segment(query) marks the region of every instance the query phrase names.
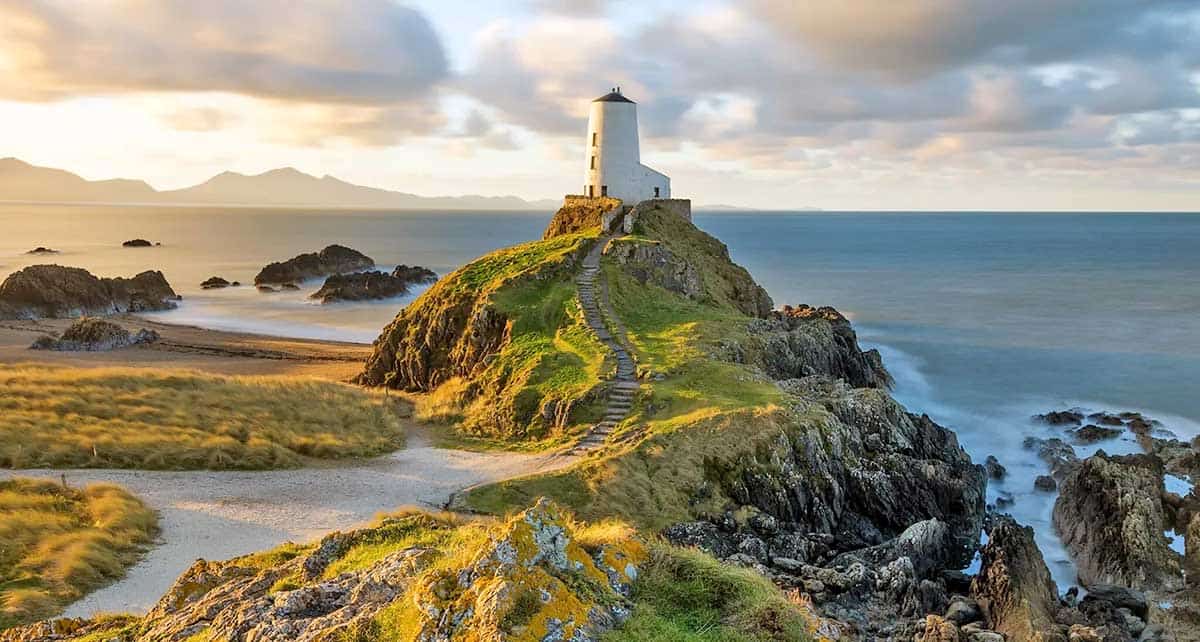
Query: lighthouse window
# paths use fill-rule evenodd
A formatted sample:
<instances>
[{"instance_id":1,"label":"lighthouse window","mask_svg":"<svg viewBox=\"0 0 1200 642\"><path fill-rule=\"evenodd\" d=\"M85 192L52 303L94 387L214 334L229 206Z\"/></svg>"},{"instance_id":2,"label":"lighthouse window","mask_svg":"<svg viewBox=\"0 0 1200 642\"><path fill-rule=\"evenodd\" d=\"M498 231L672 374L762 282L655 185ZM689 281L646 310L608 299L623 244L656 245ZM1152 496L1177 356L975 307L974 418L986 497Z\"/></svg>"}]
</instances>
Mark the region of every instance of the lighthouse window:
<instances>
[{"instance_id":1,"label":"lighthouse window","mask_svg":"<svg viewBox=\"0 0 1200 642\"><path fill-rule=\"evenodd\" d=\"M590 169L596 169L596 157L597 156L593 155L590 160Z\"/></svg>"},{"instance_id":2,"label":"lighthouse window","mask_svg":"<svg viewBox=\"0 0 1200 642\"><path fill-rule=\"evenodd\" d=\"M594 132L592 134L592 146L596 146L598 143L597 144L598 137L598 133Z\"/></svg>"}]
</instances>

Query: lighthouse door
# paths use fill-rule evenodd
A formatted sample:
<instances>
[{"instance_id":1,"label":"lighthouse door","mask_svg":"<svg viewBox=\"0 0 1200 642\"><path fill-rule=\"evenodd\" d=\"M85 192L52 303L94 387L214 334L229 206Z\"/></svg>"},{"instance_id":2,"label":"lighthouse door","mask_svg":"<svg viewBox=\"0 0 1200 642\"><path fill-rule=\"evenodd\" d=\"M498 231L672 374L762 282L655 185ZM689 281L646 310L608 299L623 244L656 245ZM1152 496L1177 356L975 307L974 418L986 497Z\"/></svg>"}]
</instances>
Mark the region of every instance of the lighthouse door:
<instances>
[{"instance_id":1,"label":"lighthouse door","mask_svg":"<svg viewBox=\"0 0 1200 642\"><path fill-rule=\"evenodd\" d=\"M608 186L606 185L602 185L601 188L601 196L606 197L607 197L608 193Z\"/></svg>"}]
</instances>

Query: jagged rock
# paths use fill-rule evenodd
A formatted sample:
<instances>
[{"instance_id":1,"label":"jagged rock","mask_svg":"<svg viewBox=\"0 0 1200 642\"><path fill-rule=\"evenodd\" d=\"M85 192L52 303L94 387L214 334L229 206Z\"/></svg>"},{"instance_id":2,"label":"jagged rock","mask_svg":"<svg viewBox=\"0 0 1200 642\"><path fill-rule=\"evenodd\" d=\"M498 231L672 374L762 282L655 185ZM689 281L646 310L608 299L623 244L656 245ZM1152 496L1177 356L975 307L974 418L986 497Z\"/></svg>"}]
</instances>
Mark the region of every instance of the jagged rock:
<instances>
[{"instance_id":1,"label":"jagged rock","mask_svg":"<svg viewBox=\"0 0 1200 642\"><path fill-rule=\"evenodd\" d=\"M988 455L985 461L984 466L989 478L996 480L1002 480L1006 474L1006 468L1000 463L996 457L992 455Z\"/></svg>"},{"instance_id":2,"label":"jagged rock","mask_svg":"<svg viewBox=\"0 0 1200 642\"><path fill-rule=\"evenodd\" d=\"M995 631L1002 633L1010 640L1046 641L1064 639L1053 617L1058 604L1057 590L1043 559L1034 541L1032 528L1019 526L1009 515L995 516L989 532L988 542L981 551L981 567L971 586L971 596L980 606Z\"/></svg>"},{"instance_id":3,"label":"jagged rock","mask_svg":"<svg viewBox=\"0 0 1200 642\"><path fill-rule=\"evenodd\" d=\"M1055 426L1078 425L1082 423L1084 417L1083 413L1076 410L1067 410L1065 411L1053 411L1046 413L1037 415L1033 418Z\"/></svg>"},{"instance_id":4,"label":"jagged rock","mask_svg":"<svg viewBox=\"0 0 1200 642\"><path fill-rule=\"evenodd\" d=\"M1122 608L1128 609L1130 613L1144 620L1148 615L1149 605L1145 593L1127 587L1108 584L1094 584L1088 588L1088 593L1081 601L1082 610L1096 610L1101 609L1112 610Z\"/></svg>"},{"instance_id":5,"label":"jagged rock","mask_svg":"<svg viewBox=\"0 0 1200 642\"><path fill-rule=\"evenodd\" d=\"M57 250L45 247L40 246L38 247L26 252L25 254L30 255L53 255L61 253Z\"/></svg>"},{"instance_id":6,"label":"jagged rock","mask_svg":"<svg viewBox=\"0 0 1200 642\"><path fill-rule=\"evenodd\" d=\"M1164 491L1162 463L1156 458L1148 455L1110 456L1101 451L1086 460L1061 483L1053 514L1054 524L1076 562L1080 579L1085 586L1096 584L1116 584L1149 590L1176 587L1181 583L1182 571L1179 556L1168 548L1163 532L1168 527L1162 501Z\"/></svg>"},{"instance_id":7,"label":"jagged rock","mask_svg":"<svg viewBox=\"0 0 1200 642\"><path fill-rule=\"evenodd\" d=\"M1116 438L1121 434L1122 430L1117 428L1102 427L1092 424L1088 424L1071 432L1078 443L1090 444L1105 440Z\"/></svg>"},{"instance_id":8,"label":"jagged rock","mask_svg":"<svg viewBox=\"0 0 1200 642\"><path fill-rule=\"evenodd\" d=\"M96 318L84 317L69 326L58 339L47 336L40 337L30 348L59 351L109 351L135 345L155 342L160 338L154 330L142 329L133 335L124 328L112 322Z\"/></svg>"},{"instance_id":9,"label":"jagged rock","mask_svg":"<svg viewBox=\"0 0 1200 642\"><path fill-rule=\"evenodd\" d=\"M390 274L378 271L362 272L347 274L336 274L328 277L320 289L309 297L327 303L342 301L353 301L383 299L407 294L412 285L431 283L437 280L437 275L431 271L419 266L400 265Z\"/></svg>"},{"instance_id":10,"label":"jagged rock","mask_svg":"<svg viewBox=\"0 0 1200 642\"><path fill-rule=\"evenodd\" d=\"M914 638L918 642L959 642L960 639L958 627L955 623L948 621L937 615L930 615L925 618L924 629Z\"/></svg>"},{"instance_id":11,"label":"jagged rock","mask_svg":"<svg viewBox=\"0 0 1200 642\"><path fill-rule=\"evenodd\" d=\"M361 271L375 267L374 260L353 249L334 244L326 247L319 252L302 254L283 262L270 263L262 269L254 279L255 285L268 284L290 284L307 279L336 274Z\"/></svg>"},{"instance_id":12,"label":"jagged rock","mask_svg":"<svg viewBox=\"0 0 1200 642\"><path fill-rule=\"evenodd\" d=\"M855 333L848 320L831 307L814 308L806 305L786 306L781 310L772 312L768 318L755 320L749 324L750 335L745 345L739 346L742 362L756 363L774 380L803 379L811 376L826 375L844 380L852 386L882 388L890 386L891 378L883 366L879 353L875 350L861 351Z\"/></svg>"},{"instance_id":13,"label":"jagged rock","mask_svg":"<svg viewBox=\"0 0 1200 642\"><path fill-rule=\"evenodd\" d=\"M147 240L138 238L136 239L128 240L122 243L122 246L128 248L133 248L152 247L154 244Z\"/></svg>"},{"instance_id":14,"label":"jagged rock","mask_svg":"<svg viewBox=\"0 0 1200 642\"><path fill-rule=\"evenodd\" d=\"M1072 446L1059 438L1041 439L1027 436L1023 443L1024 447L1028 449L1035 449L1039 458L1046 462L1049 467L1054 478L1060 480L1078 467L1079 460Z\"/></svg>"},{"instance_id":15,"label":"jagged rock","mask_svg":"<svg viewBox=\"0 0 1200 642\"><path fill-rule=\"evenodd\" d=\"M450 529L456 526L424 515L387 518L375 527L326 537L314 551L268 563L243 557L226 562L199 561L189 568L143 619L60 620L7 631L0 636L6 642L47 642L66 639L105 640L127 640L116 629L134 627L137 640L213 639L234 642L318 642L380 639L383 633L373 618L385 607L397 606L412 640L547 640L594 642L629 615L632 586L648 554L642 541L629 537L586 549L577 542L566 517L556 506L544 500L492 531L479 546L462 554L421 546L399 546L366 565L331 576L324 571L359 544L377 546L391 541L399 543L414 526L426 530Z\"/></svg>"},{"instance_id":16,"label":"jagged rock","mask_svg":"<svg viewBox=\"0 0 1200 642\"><path fill-rule=\"evenodd\" d=\"M1034 486L1036 490L1046 492L1053 492L1057 490L1057 481L1051 475L1040 475L1035 478Z\"/></svg>"},{"instance_id":17,"label":"jagged rock","mask_svg":"<svg viewBox=\"0 0 1200 642\"><path fill-rule=\"evenodd\" d=\"M1088 419L1102 425L1111 426L1121 426L1124 424L1124 420L1121 416L1103 412L1096 412L1088 415ZM1132 419L1136 415L1133 413L1129 413L1129 418Z\"/></svg>"},{"instance_id":18,"label":"jagged rock","mask_svg":"<svg viewBox=\"0 0 1200 642\"><path fill-rule=\"evenodd\" d=\"M1185 565L1189 582L1193 586L1200 587L1200 512L1192 516L1185 534Z\"/></svg>"},{"instance_id":19,"label":"jagged rock","mask_svg":"<svg viewBox=\"0 0 1200 642\"><path fill-rule=\"evenodd\" d=\"M605 254L623 267L623 271L644 285L648 283L695 300L703 300L706 292L700 273L696 266L681 258L676 256L664 245L659 242L638 240L614 242L610 244Z\"/></svg>"},{"instance_id":20,"label":"jagged rock","mask_svg":"<svg viewBox=\"0 0 1200 642\"><path fill-rule=\"evenodd\" d=\"M61 318L165 310L175 308L180 297L173 291L160 271L145 271L131 278L97 278L86 270L55 265L34 265L9 275L0 286L0 318L36 319L41 318Z\"/></svg>"}]
</instances>

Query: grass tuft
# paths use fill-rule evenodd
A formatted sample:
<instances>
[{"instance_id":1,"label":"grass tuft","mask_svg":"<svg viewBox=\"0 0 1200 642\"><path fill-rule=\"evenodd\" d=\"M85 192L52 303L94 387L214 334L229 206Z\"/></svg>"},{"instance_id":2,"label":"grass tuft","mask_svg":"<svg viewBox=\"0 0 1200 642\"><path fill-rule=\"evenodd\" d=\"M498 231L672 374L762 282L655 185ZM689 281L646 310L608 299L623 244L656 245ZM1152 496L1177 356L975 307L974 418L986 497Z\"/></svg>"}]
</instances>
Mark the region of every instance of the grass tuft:
<instances>
[{"instance_id":1,"label":"grass tuft","mask_svg":"<svg viewBox=\"0 0 1200 642\"><path fill-rule=\"evenodd\" d=\"M384 397L346 385L302 377L227 377L184 371L115 368L87 369L24 365L0 365L0 455L0 467L16 468L71 467L161 469L268 469L300 466L307 458L330 459L379 455L403 447L403 429Z\"/></svg>"},{"instance_id":2,"label":"grass tuft","mask_svg":"<svg viewBox=\"0 0 1200 642\"><path fill-rule=\"evenodd\" d=\"M154 512L120 487L108 484L94 484L80 490L47 481L18 478L0 482L0 629L52 616L87 592L119 578L157 532L157 517Z\"/></svg>"}]
</instances>

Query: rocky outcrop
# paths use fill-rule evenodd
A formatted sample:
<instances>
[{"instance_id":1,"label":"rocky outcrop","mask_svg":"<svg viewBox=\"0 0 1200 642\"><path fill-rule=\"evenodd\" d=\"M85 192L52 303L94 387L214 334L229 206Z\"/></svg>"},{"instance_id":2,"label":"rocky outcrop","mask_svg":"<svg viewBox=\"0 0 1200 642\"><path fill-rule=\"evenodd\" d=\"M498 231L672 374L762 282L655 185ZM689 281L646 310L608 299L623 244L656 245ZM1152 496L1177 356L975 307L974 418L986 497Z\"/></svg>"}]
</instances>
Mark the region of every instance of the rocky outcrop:
<instances>
[{"instance_id":1,"label":"rocky outcrop","mask_svg":"<svg viewBox=\"0 0 1200 642\"><path fill-rule=\"evenodd\" d=\"M877 350L860 350L855 333L848 320L831 307L814 308L806 305L794 306L786 305L782 310L774 311L765 319L751 321L748 326L749 336L746 341L734 343L728 341L724 344L725 354L720 356L726 360L757 365L772 379L781 380L798 379L814 375L827 375L844 380L854 387L886 388L890 386L891 379Z\"/></svg>"},{"instance_id":2,"label":"rocky outcrop","mask_svg":"<svg viewBox=\"0 0 1200 642\"><path fill-rule=\"evenodd\" d=\"M57 250L45 247L40 246L38 247L26 252L27 255L55 255L61 253Z\"/></svg>"},{"instance_id":3,"label":"rocky outcrop","mask_svg":"<svg viewBox=\"0 0 1200 642\"><path fill-rule=\"evenodd\" d=\"M692 264L680 257L676 256L661 242L638 240L620 240L610 244L606 251L606 257L620 265L625 273L643 284L651 284L694 300L703 300L706 292L699 270Z\"/></svg>"},{"instance_id":4,"label":"rocky outcrop","mask_svg":"<svg viewBox=\"0 0 1200 642\"><path fill-rule=\"evenodd\" d=\"M137 248L152 247L154 244L147 240L139 238L137 239L128 240L122 243L122 246L126 248Z\"/></svg>"},{"instance_id":5,"label":"rocky outcrop","mask_svg":"<svg viewBox=\"0 0 1200 642\"><path fill-rule=\"evenodd\" d=\"M235 281L231 282L223 278L216 276L214 276L207 279L201 283L201 288L206 290L211 289L221 289L229 287L237 287L241 285L240 282Z\"/></svg>"},{"instance_id":6,"label":"rocky outcrop","mask_svg":"<svg viewBox=\"0 0 1200 642\"><path fill-rule=\"evenodd\" d=\"M668 287L652 279L656 276L671 277L689 269L699 278L702 291L691 298L716 306L734 309L750 317L766 318L775 305L767 293L744 268L733 262L725 245L714 237L704 232L680 215L676 209L652 200L639 203L637 221L633 231L637 238L615 239L607 251L615 258L626 256L634 260L630 265L644 274L649 282L662 287ZM660 244L662 249L651 250L625 249L622 245L644 243L648 240ZM645 262L635 260L644 257L652 260Z\"/></svg>"},{"instance_id":7,"label":"rocky outcrop","mask_svg":"<svg viewBox=\"0 0 1200 642\"><path fill-rule=\"evenodd\" d=\"M1086 586L1097 584L1115 584L1148 590L1177 588L1182 582L1181 557L1169 548L1163 534L1169 526L1163 504L1163 468L1160 460L1150 455L1108 456L1102 451L1087 459L1061 482L1053 514L1054 524L1076 563L1081 582Z\"/></svg>"},{"instance_id":8,"label":"rocky outcrop","mask_svg":"<svg viewBox=\"0 0 1200 642\"><path fill-rule=\"evenodd\" d=\"M30 348L34 349L60 351L108 351L140 344L152 343L158 340L158 334L152 330L142 329L133 334L120 325L101 319L84 317L74 323L65 330L60 337L45 336L38 338Z\"/></svg>"},{"instance_id":9,"label":"rocky outcrop","mask_svg":"<svg viewBox=\"0 0 1200 642\"><path fill-rule=\"evenodd\" d=\"M400 265L390 274L378 271L338 274L328 277L322 287L309 297L325 303L332 303L342 301L355 301L383 299L407 294L412 286L431 283L437 281L437 274L423 267Z\"/></svg>"},{"instance_id":10,"label":"rocky outcrop","mask_svg":"<svg viewBox=\"0 0 1200 642\"><path fill-rule=\"evenodd\" d=\"M198 561L187 570L144 618L59 621L7 632L5 640L32 642L54 640L125 640L121 631L137 630L136 640L208 639L241 642L403 639L408 640L550 640L595 641L629 616L633 584L648 555L642 542L629 537L584 548L577 539L568 518L556 505L543 501L489 532L478 534L471 549L457 550L436 544L450 540L455 524L422 515L386 518L373 528L332 534L299 555L254 556L223 562ZM368 546L371 556L336 573L330 571L360 546ZM427 544L403 545L406 536L424 534Z\"/></svg>"},{"instance_id":11,"label":"rocky outcrop","mask_svg":"<svg viewBox=\"0 0 1200 642\"><path fill-rule=\"evenodd\" d=\"M34 265L12 274L0 286L0 318L36 319L41 318L61 318L173 309L180 298L172 289L160 271L145 271L131 278L97 278L86 270L55 265Z\"/></svg>"},{"instance_id":12,"label":"rocky outcrop","mask_svg":"<svg viewBox=\"0 0 1200 642\"><path fill-rule=\"evenodd\" d=\"M603 227L611 227L618 217L622 208L622 200L609 197L601 197L567 196L562 206L552 218L543 235L543 240L567 234L599 230Z\"/></svg>"},{"instance_id":13,"label":"rocky outcrop","mask_svg":"<svg viewBox=\"0 0 1200 642\"><path fill-rule=\"evenodd\" d=\"M979 573L971 582L971 595L982 608L994 630L1003 633L1011 640L1033 641L1066 640L1054 618L1058 606L1057 589L1034 540L1032 528L1020 526L1009 516L999 516L994 519L989 531L988 542L981 551L982 564Z\"/></svg>"},{"instance_id":14,"label":"rocky outcrop","mask_svg":"<svg viewBox=\"0 0 1200 642\"><path fill-rule=\"evenodd\" d=\"M356 250L335 244L326 247L319 252L301 254L286 261L268 264L255 276L254 284L290 284L307 279L371 269L376 266L374 260Z\"/></svg>"}]
</instances>

